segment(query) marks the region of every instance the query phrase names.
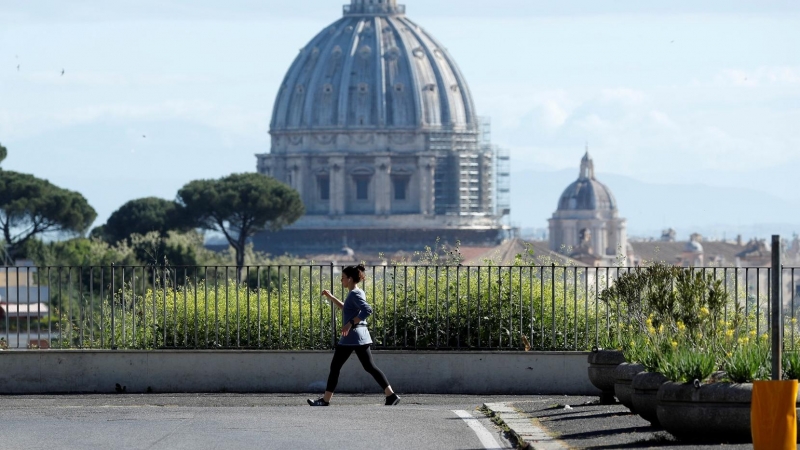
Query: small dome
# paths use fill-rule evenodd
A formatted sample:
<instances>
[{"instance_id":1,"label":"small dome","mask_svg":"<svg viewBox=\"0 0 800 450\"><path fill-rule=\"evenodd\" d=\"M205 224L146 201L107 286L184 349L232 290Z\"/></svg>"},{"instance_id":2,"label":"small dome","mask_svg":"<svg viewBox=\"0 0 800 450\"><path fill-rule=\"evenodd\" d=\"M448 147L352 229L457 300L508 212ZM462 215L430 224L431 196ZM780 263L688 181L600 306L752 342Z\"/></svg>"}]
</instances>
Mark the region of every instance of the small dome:
<instances>
[{"instance_id":1,"label":"small dome","mask_svg":"<svg viewBox=\"0 0 800 450\"><path fill-rule=\"evenodd\" d=\"M558 208L559 211L577 210L598 210L617 211L617 204L615 198L609 188L595 179L593 162L587 151L581 162L581 171L579 179L570 185L564 192L560 198Z\"/></svg>"},{"instance_id":2,"label":"small dome","mask_svg":"<svg viewBox=\"0 0 800 450\"><path fill-rule=\"evenodd\" d=\"M692 240L688 242L687 243L685 247L685 252L692 253L702 253L704 250L702 244L696 241Z\"/></svg>"}]
</instances>

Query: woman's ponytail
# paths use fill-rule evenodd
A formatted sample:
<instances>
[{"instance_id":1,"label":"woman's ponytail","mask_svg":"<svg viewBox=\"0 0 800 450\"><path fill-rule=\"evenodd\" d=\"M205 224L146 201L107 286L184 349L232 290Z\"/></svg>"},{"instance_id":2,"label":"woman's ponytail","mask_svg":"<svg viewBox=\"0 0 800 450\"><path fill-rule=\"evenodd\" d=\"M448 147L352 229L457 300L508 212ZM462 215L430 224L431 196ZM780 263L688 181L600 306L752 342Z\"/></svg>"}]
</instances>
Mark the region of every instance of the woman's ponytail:
<instances>
[{"instance_id":1,"label":"woman's ponytail","mask_svg":"<svg viewBox=\"0 0 800 450\"><path fill-rule=\"evenodd\" d=\"M348 266L343 269L343 273L348 277L352 279L357 283L363 282L366 278L366 267L362 264L355 266Z\"/></svg>"}]
</instances>

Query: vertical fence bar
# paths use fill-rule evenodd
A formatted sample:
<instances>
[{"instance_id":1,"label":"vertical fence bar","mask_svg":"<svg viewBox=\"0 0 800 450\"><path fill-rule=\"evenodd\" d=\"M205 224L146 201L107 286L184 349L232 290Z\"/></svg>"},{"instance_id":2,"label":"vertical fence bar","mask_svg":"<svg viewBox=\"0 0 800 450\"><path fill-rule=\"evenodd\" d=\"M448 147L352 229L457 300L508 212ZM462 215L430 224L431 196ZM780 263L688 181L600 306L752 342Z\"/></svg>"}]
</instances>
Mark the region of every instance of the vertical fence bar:
<instances>
[{"instance_id":1,"label":"vertical fence bar","mask_svg":"<svg viewBox=\"0 0 800 450\"><path fill-rule=\"evenodd\" d=\"M403 279L404 302L404 324L405 322L404 331L403 344L404 348L408 348L408 326L409 322L408 301L408 266L404 265L403 271L404 281Z\"/></svg>"},{"instance_id":2,"label":"vertical fence bar","mask_svg":"<svg viewBox=\"0 0 800 450\"><path fill-rule=\"evenodd\" d=\"M466 340L465 345L470 348L471 344L471 320L470 309L471 287L471 274L472 270L471 267L467 267L467 279L466 283L467 287L466 300L466 318L467 316L466 325Z\"/></svg>"},{"instance_id":3,"label":"vertical fence bar","mask_svg":"<svg viewBox=\"0 0 800 450\"><path fill-rule=\"evenodd\" d=\"M770 267L765 270L767 271L766 284L767 284L766 291L766 295L767 313L765 319L766 319L767 333L770 333L772 329L772 325L771 321L772 315L773 304L771 300L772 286L773 271Z\"/></svg>"},{"instance_id":4,"label":"vertical fence bar","mask_svg":"<svg viewBox=\"0 0 800 450\"><path fill-rule=\"evenodd\" d=\"M756 331L758 336L760 336L760 328L761 316L760 293L761 269L762 268L756 268Z\"/></svg>"},{"instance_id":5,"label":"vertical fence bar","mask_svg":"<svg viewBox=\"0 0 800 450\"><path fill-rule=\"evenodd\" d=\"M520 344L524 350L524 345L521 341L523 336L525 336L524 328L523 307L523 296L522 292L523 288L523 267L521 266L519 267L518 288L519 312L519 336Z\"/></svg>"},{"instance_id":6,"label":"vertical fence bar","mask_svg":"<svg viewBox=\"0 0 800 450\"><path fill-rule=\"evenodd\" d=\"M47 317L48 323L48 342L52 344L53 340L52 333L52 323L53 305L52 301L53 293L51 275L51 267L47 266L46 269L47 273L48 301L50 306ZM8 323L6 321L6 343L8 346L8 337L7 333L8 327ZM8 283L8 277L6 277L6 286Z\"/></svg>"},{"instance_id":7,"label":"vertical fence bar","mask_svg":"<svg viewBox=\"0 0 800 450\"><path fill-rule=\"evenodd\" d=\"M417 318L414 322L414 348L417 349L419 345L420 324L419 317L419 288L418 283L419 267L415 266L413 269L414 277L414 311ZM373 285L373 294L374 292L374 283ZM374 266L373 269L374 272Z\"/></svg>"},{"instance_id":8,"label":"vertical fence bar","mask_svg":"<svg viewBox=\"0 0 800 450\"><path fill-rule=\"evenodd\" d=\"M288 267L288 287L287 291L288 303L288 344L287 349L291 349L292 344L293 330L293 325L292 318L293 320L292 307L292 278L293 268L290 264Z\"/></svg>"},{"instance_id":9,"label":"vertical fence bar","mask_svg":"<svg viewBox=\"0 0 800 450\"><path fill-rule=\"evenodd\" d=\"M578 308L578 292L577 271L577 267L573 267L573 287L574 321L575 325L574 332L574 343L573 350L578 350L578 321L579 317Z\"/></svg>"},{"instance_id":10,"label":"vertical fence bar","mask_svg":"<svg viewBox=\"0 0 800 450\"><path fill-rule=\"evenodd\" d=\"M280 349L282 348L283 338L283 325L282 321L283 317L282 307L282 303L283 298L282 293L283 281L282 270L282 266L278 265L277 269L278 285L277 297L278 319L278 341L279 343L277 348Z\"/></svg>"},{"instance_id":11,"label":"vertical fence bar","mask_svg":"<svg viewBox=\"0 0 800 450\"><path fill-rule=\"evenodd\" d=\"M330 301L331 311L331 335L332 341L331 343L332 347L335 347L337 334L335 307L334 303ZM332 262L330 265L330 287L331 293L335 293L334 284L334 265Z\"/></svg>"},{"instance_id":12,"label":"vertical fence bar","mask_svg":"<svg viewBox=\"0 0 800 450\"><path fill-rule=\"evenodd\" d=\"M456 300L456 348L460 348L461 334L461 330L460 326L461 324L460 301L460 266L456 266L456 290L455 294Z\"/></svg>"},{"instance_id":13,"label":"vertical fence bar","mask_svg":"<svg viewBox=\"0 0 800 450\"><path fill-rule=\"evenodd\" d=\"M8 348L12 348L10 341L10 314L4 314L4 318L5 330L4 329L6 346L8 346ZM10 285L9 270L9 266L5 266L5 284L9 287L8 292L11 292ZM52 288L51 290L51 296L52 294Z\"/></svg>"},{"instance_id":14,"label":"vertical fence bar","mask_svg":"<svg viewBox=\"0 0 800 450\"><path fill-rule=\"evenodd\" d=\"M388 314L386 306L387 289L386 276L386 270L387 268L384 264L382 267L382 280L383 302L384 320L381 327L383 335L383 344L386 348L389 346L387 339Z\"/></svg>"},{"instance_id":15,"label":"vertical fence bar","mask_svg":"<svg viewBox=\"0 0 800 450\"><path fill-rule=\"evenodd\" d=\"M556 265L552 264L550 268L551 270L551 313L552 317L551 324L552 322L551 339L551 348L555 350L557 341L556 324L557 317L556 310L556 286L555 279Z\"/></svg>"},{"instance_id":16,"label":"vertical fence bar","mask_svg":"<svg viewBox=\"0 0 800 450\"><path fill-rule=\"evenodd\" d=\"M20 296L21 298L19 267L15 267L16 287L16 298L17 310L16 321L17 339L17 343L16 347L20 349L21 343L21 337L20 314L19 315L20 307ZM69 307L67 310L67 321L71 324L71 322L69 319ZM71 331L71 325L69 330Z\"/></svg>"},{"instance_id":17,"label":"vertical fence bar","mask_svg":"<svg viewBox=\"0 0 800 450\"><path fill-rule=\"evenodd\" d=\"M487 315L489 323L487 337L488 344L488 348L492 348L492 335L493 321L491 320L492 310L492 268L490 265L487 269L487 305L486 307L487 311Z\"/></svg>"},{"instance_id":18,"label":"vertical fence bar","mask_svg":"<svg viewBox=\"0 0 800 450\"><path fill-rule=\"evenodd\" d=\"M545 294L544 279L545 277L544 266L542 266L539 271L540 297L540 331L541 349L546 350L545 333L545 322L544 318L545 304Z\"/></svg>"},{"instance_id":19,"label":"vertical fence bar","mask_svg":"<svg viewBox=\"0 0 800 450\"><path fill-rule=\"evenodd\" d=\"M450 292L450 267L445 265L445 301L444 305L445 323L445 347L450 347L450 315L451 317L450 308L451 303Z\"/></svg>"},{"instance_id":20,"label":"vertical fence bar","mask_svg":"<svg viewBox=\"0 0 800 450\"><path fill-rule=\"evenodd\" d=\"M476 335L477 333L477 345L480 349L481 345L482 323L481 298L481 266L478 266L477 271L477 311L478 317Z\"/></svg>"},{"instance_id":21,"label":"vertical fence bar","mask_svg":"<svg viewBox=\"0 0 800 450\"><path fill-rule=\"evenodd\" d=\"M196 350L199 346L198 342L199 340L199 334L198 311L198 271L199 267L195 266L193 276L193 286L194 308L194 338L193 336L194 342L193 346Z\"/></svg>"},{"instance_id":22,"label":"vertical fence bar","mask_svg":"<svg viewBox=\"0 0 800 450\"><path fill-rule=\"evenodd\" d=\"M126 327L126 311L127 309L125 291L125 266L121 266L121 284L120 307L120 311L122 318L122 333L121 335L122 339L121 348L125 349L127 348Z\"/></svg>"},{"instance_id":23,"label":"vertical fence bar","mask_svg":"<svg viewBox=\"0 0 800 450\"><path fill-rule=\"evenodd\" d=\"M567 331L569 327L568 320L569 320L568 305L568 296L567 273L567 267L562 267L562 280L563 286L564 308L564 326L563 330L564 338L564 349L568 348L568 333Z\"/></svg>"},{"instance_id":24,"label":"vertical fence bar","mask_svg":"<svg viewBox=\"0 0 800 450\"><path fill-rule=\"evenodd\" d=\"M528 295L530 315L529 328L529 342L532 347L534 343L534 332L535 328L534 311L534 303L533 299L534 295L533 288L534 280L534 267L529 265L529 295Z\"/></svg>"},{"instance_id":25,"label":"vertical fence bar","mask_svg":"<svg viewBox=\"0 0 800 450\"><path fill-rule=\"evenodd\" d=\"M434 287L435 297L435 309L436 313L435 317L436 325L436 330L435 337L436 335L435 344L435 348L439 348L440 325L439 314L439 290L438 286L439 282L439 266L436 266L435 275Z\"/></svg>"},{"instance_id":26,"label":"vertical fence bar","mask_svg":"<svg viewBox=\"0 0 800 450\"><path fill-rule=\"evenodd\" d=\"M173 346L177 348L178 346L179 324L178 295L178 267L173 267L170 273L172 277L171 284L170 294L172 299L173 309L173 318L174 326L172 331L173 335Z\"/></svg>"}]
</instances>

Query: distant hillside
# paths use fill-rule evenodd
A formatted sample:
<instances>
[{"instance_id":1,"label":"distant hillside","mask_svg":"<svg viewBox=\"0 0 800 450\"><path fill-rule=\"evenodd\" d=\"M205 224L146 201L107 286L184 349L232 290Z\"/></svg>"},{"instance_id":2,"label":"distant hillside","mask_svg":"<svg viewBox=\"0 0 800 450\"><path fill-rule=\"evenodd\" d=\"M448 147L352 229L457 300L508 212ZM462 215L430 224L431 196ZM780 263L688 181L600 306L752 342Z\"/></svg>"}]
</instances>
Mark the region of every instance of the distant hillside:
<instances>
[{"instance_id":1,"label":"distant hillside","mask_svg":"<svg viewBox=\"0 0 800 450\"><path fill-rule=\"evenodd\" d=\"M657 236L661 230L671 227L677 229L679 238L686 238L691 232L699 232L710 238L732 238L741 233L746 238L752 236L765 236L776 232L788 236L795 232L800 232L800 201L791 202L757 190L738 188L723 188L700 184L686 185L649 184L626 176L599 173L597 178L612 190L618 202L621 216L628 220L629 234L633 236ZM577 178L577 170L563 170L554 172L521 171L512 173L512 223L516 226L535 228L546 228L548 220L556 209L558 200L564 189Z\"/></svg>"}]
</instances>

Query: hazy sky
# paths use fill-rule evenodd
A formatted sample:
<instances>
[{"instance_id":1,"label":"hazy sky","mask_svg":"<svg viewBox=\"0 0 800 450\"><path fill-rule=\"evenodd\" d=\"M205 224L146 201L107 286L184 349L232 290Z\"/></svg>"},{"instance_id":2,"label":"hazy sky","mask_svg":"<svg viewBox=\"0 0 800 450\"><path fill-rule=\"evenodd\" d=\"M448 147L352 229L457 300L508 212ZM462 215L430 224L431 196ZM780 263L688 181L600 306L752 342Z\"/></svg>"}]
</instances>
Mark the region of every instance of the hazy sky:
<instances>
[{"instance_id":1,"label":"hazy sky","mask_svg":"<svg viewBox=\"0 0 800 450\"><path fill-rule=\"evenodd\" d=\"M479 114L493 118L493 141L511 150L515 171L577 168L587 140L598 171L630 176L647 182L749 187L789 199L797 196L800 161L800 1L666 1L406 0L409 16L439 39L456 59L471 87ZM269 151L268 121L279 84L299 49L324 27L340 17L342 0L69 0L1 0L0 5L0 142L10 150L5 169L32 173L84 194L100 215L100 222L127 200L152 195L171 199L186 181L255 170L255 154ZM524 207L534 194L513 192L513 208ZM556 199L541 199L555 206Z\"/></svg>"}]
</instances>

